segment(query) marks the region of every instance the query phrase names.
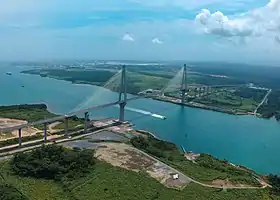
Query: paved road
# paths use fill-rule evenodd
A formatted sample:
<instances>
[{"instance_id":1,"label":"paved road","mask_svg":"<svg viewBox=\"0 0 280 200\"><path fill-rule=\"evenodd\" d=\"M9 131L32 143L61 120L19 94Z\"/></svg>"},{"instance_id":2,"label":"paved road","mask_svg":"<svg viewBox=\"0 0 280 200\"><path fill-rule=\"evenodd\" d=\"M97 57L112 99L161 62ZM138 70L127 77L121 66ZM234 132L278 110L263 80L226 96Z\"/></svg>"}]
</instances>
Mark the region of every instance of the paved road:
<instances>
[{"instance_id":1,"label":"paved road","mask_svg":"<svg viewBox=\"0 0 280 200\"><path fill-rule=\"evenodd\" d=\"M206 184L195 180L187 176L183 173L164 163L155 158L144 152L138 149L135 149L141 153L142 153L152 159L156 162L158 162L167 167L171 169L175 172L179 174L179 176L181 176L185 177L191 182L193 182L202 186L210 188L227 189L262 189L267 187L270 185L266 185L262 187L252 187L248 186L244 187L230 186L218 186ZM261 182L260 180L257 181Z\"/></svg>"},{"instance_id":2,"label":"paved road","mask_svg":"<svg viewBox=\"0 0 280 200\"><path fill-rule=\"evenodd\" d=\"M269 95L271 94L272 90L271 88L267 93L266 95L263 99L261 103L259 104L254 112L255 116L256 115L259 108L265 103L268 98Z\"/></svg>"},{"instance_id":3,"label":"paved road","mask_svg":"<svg viewBox=\"0 0 280 200\"><path fill-rule=\"evenodd\" d=\"M59 144L65 147L79 148L82 149L92 149L94 150L101 146L103 146L97 143L88 142L88 140L73 140L75 141L70 141Z\"/></svg>"},{"instance_id":4,"label":"paved road","mask_svg":"<svg viewBox=\"0 0 280 200\"><path fill-rule=\"evenodd\" d=\"M87 136L85 139L94 140L112 141L115 141L124 142L129 140L120 134L115 133L110 131L105 130L103 131L102 131L98 133Z\"/></svg>"},{"instance_id":5,"label":"paved road","mask_svg":"<svg viewBox=\"0 0 280 200\"><path fill-rule=\"evenodd\" d=\"M180 178L186 182L193 182L202 186L210 188L229 189L262 189L270 186L267 184L262 187L247 187L225 186L219 186L211 185L200 182L193 179L176 169L164 163L150 155L140 150L135 148L136 151L145 155L156 162L165 167L170 169L175 172L173 173L178 173ZM15 153L23 151L27 151L32 149L37 148L43 145L48 145L53 143L51 142L47 142L49 143L39 144L35 146L18 149L12 152L11 153L10 151L11 155L3 156L0 155L0 160L2 159L6 159L12 157L12 154ZM57 143L65 143L71 146L72 145L79 147L78 145L79 145L78 141L69 141L69 139L60 139L62 140L57 140ZM88 134L74 137L71 139L77 139L82 138L90 136L93 134L97 134L105 130L98 130L100 131L90 133ZM86 149L89 144L85 144L84 142L80 143L80 144L85 145ZM93 142L90 145L91 148L96 147ZM261 182L259 179L258 181L261 183ZM80 140L80 141L84 141L85 140Z\"/></svg>"}]
</instances>

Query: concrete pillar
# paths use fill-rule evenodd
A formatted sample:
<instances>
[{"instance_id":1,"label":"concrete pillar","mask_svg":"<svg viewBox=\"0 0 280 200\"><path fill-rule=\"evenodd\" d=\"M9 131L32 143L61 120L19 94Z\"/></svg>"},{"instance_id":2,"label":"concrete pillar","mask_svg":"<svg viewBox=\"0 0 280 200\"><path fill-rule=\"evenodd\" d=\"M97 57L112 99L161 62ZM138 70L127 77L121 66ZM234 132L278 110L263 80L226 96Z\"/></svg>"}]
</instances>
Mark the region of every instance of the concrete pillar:
<instances>
[{"instance_id":1,"label":"concrete pillar","mask_svg":"<svg viewBox=\"0 0 280 200\"><path fill-rule=\"evenodd\" d=\"M47 125L48 124L44 123L44 142L47 142Z\"/></svg>"},{"instance_id":2,"label":"concrete pillar","mask_svg":"<svg viewBox=\"0 0 280 200\"><path fill-rule=\"evenodd\" d=\"M22 131L21 127L18 131L19 136L18 140L19 138L19 146L22 146Z\"/></svg>"},{"instance_id":3,"label":"concrete pillar","mask_svg":"<svg viewBox=\"0 0 280 200\"><path fill-rule=\"evenodd\" d=\"M184 65L183 74L181 86L181 93L182 91L181 98L181 103L184 104L185 102L186 97L187 85L187 68L186 64Z\"/></svg>"},{"instance_id":4,"label":"concrete pillar","mask_svg":"<svg viewBox=\"0 0 280 200\"><path fill-rule=\"evenodd\" d=\"M87 112L86 111L85 115L84 119L85 117L84 128L84 133L88 132L87 131L88 125L89 113Z\"/></svg>"},{"instance_id":5,"label":"concrete pillar","mask_svg":"<svg viewBox=\"0 0 280 200\"><path fill-rule=\"evenodd\" d=\"M65 136L68 136L68 118L65 118L64 122L65 130Z\"/></svg>"},{"instance_id":6,"label":"concrete pillar","mask_svg":"<svg viewBox=\"0 0 280 200\"><path fill-rule=\"evenodd\" d=\"M124 122L125 120L125 110L126 102L123 102L119 104L120 108L120 113L119 120L120 122Z\"/></svg>"},{"instance_id":7,"label":"concrete pillar","mask_svg":"<svg viewBox=\"0 0 280 200\"><path fill-rule=\"evenodd\" d=\"M127 87L126 83L127 85L126 76L126 68L124 65L122 68L122 74L120 86L119 97L119 104L120 108L119 119L120 122L124 122L125 114L125 107L127 103Z\"/></svg>"}]
</instances>

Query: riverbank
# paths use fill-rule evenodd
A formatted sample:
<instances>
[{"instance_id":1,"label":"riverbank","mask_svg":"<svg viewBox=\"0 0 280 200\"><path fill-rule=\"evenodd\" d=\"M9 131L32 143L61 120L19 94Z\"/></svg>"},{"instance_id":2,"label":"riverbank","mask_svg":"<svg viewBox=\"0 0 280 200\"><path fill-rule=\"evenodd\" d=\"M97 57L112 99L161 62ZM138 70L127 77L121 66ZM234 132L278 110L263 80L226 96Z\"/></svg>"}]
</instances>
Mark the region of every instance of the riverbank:
<instances>
[{"instance_id":1,"label":"riverbank","mask_svg":"<svg viewBox=\"0 0 280 200\"><path fill-rule=\"evenodd\" d=\"M232 115L254 115L253 113L247 112L249 113L242 112L238 112L232 109L228 109L211 106L208 106L203 104L192 102L187 102L183 104L180 101L180 99L170 98L156 97L152 97L153 101L154 100L171 103L174 104L182 106L182 105L184 106L201 109L213 111L222 113Z\"/></svg>"},{"instance_id":2,"label":"riverbank","mask_svg":"<svg viewBox=\"0 0 280 200\"><path fill-rule=\"evenodd\" d=\"M74 71L66 69L34 69L32 70L21 71L21 73L25 74L38 75L44 78L45 77L58 80L62 80L70 82L73 84L90 85L101 87L106 82L107 78L112 76L111 71L110 73L98 70L94 70L94 77L99 73L101 73L102 77L101 79L95 78L100 81L97 81L92 78L89 79L88 74L92 71ZM255 115L253 111L251 112L241 112L234 109L228 108L224 108L213 106L205 105L200 103L192 102L188 102L184 104L184 105L190 107L213 111L227 114L236 115ZM145 89L149 88L153 88L154 84L149 78L148 84L145 81L145 87L140 88L136 89L135 83L130 83L130 77L127 91L132 95L137 95ZM162 101L172 103L179 105L183 105L179 102L176 102L176 100L170 100L165 97L164 98L160 97L153 97L154 100ZM136 75L132 77L139 81L147 78L143 77L140 79ZM68 78L72 76L66 76L67 74L75 76L71 78ZM160 85L164 84L160 82ZM152 78L157 78L156 76ZM117 92L116 90L112 92ZM158 85L159 83L155 84Z\"/></svg>"},{"instance_id":3,"label":"riverbank","mask_svg":"<svg viewBox=\"0 0 280 200\"><path fill-rule=\"evenodd\" d=\"M132 137L131 142L135 147L155 157L170 166L185 173L185 175L192 177L191 181L206 187L217 188L221 188L225 187L231 189L229 188L243 189L259 189L267 186L262 186L261 182L257 181L261 178L256 178L259 176L255 172L240 168L225 161L220 160L206 154L202 154L193 162L188 161L175 145L169 142L154 138L154 134L150 133L152 132L144 131L134 130L140 134L135 135L132 129L130 134L134 135L134 137ZM61 138L61 140L57 140L57 144L62 142L73 141L78 142L77 140L94 142L92 140L88 140L87 136L98 134L93 132L91 133L85 134L78 136L73 137L72 139L66 138ZM27 148L16 149L14 153L29 150L40 147L45 144L42 143L35 146L25 147ZM147 141L147 145L144 145L144 150L142 145L138 146L137 138L142 138L141 133L143 134ZM102 133L106 134L108 131L99 132L102 137ZM219 180L220 185L216 185L216 180ZM135 165L135 160L129 166ZM140 167L141 166L146 163L139 163ZM50 142L44 145L52 144L51 140ZM123 134L128 134L128 132L124 132ZM125 152L130 155L131 152ZM100 144L97 140L96 142ZM152 137L148 136L152 135Z\"/></svg>"}]
</instances>

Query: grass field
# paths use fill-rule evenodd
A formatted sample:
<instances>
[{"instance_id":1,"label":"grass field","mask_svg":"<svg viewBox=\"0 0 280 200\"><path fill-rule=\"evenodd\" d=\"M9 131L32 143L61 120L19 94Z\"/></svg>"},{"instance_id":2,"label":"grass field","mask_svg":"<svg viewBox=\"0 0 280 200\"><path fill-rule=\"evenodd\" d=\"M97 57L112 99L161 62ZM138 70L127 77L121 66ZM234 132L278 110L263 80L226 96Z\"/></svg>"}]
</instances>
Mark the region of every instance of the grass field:
<instances>
[{"instance_id":1,"label":"grass field","mask_svg":"<svg viewBox=\"0 0 280 200\"><path fill-rule=\"evenodd\" d=\"M38 104L34 105L20 105L4 106L0 106L0 117L13 119L24 120L28 121L29 122L34 122L47 118L52 118L57 116L47 110L47 106L43 104ZM68 125L69 129L73 129L77 127L78 125L82 125L85 121L83 119L75 118L75 120L74 117L68 120ZM54 127L56 129L64 129L64 124L62 123ZM35 127L41 130L43 130L45 125L41 124L36 126Z\"/></svg>"},{"instance_id":2,"label":"grass field","mask_svg":"<svg viewBox=\"0 0 280 200\"><path fill-rule=\"evenodd\" d=\"M192 163L192 162L187 160L179 161L172 161L164 160L164 163L165 162L177 169L183 172L189 176L195 179L205 183L210 183L215 180L228 180L234 184L245 184L253 186L260 186L259 182L255 179L251 173L241 170L235 169L237 168L232 167L228 164L222 163L223 162L212 157L203 158L205 157L203 157L198 159L197 164ZM211 163L207 167L202 164L202 163L206 163L204 162Z\"/></svg>"},{"instance_id":3,"label":"grass field","mask_svg":"<svg viewBox=\"0 0 280 200\"><path fill-rule=\"evenodd\" d=\"M30 200L71 200L124 200L174 200L192 199L207 200L230 200L234 199L243 200L252 199L254 200L271 199L267 190L231 190L225 191L218 189L212 189L203 187L193 183L190 184L182 191L166 188L155 180L143 173L136 173L112 166L106 163L98 161L94 167L87 176L70 181L64 180L61 182L55 182L51 180L36 179L30 178L24 178L14 175L10 168L9 163L0 163L2 165L0 172L5 179L1 181L8 183L16 188ZM275 200L280 198L274 197Z\"/></svg>"},{"instance_id":4,"label":"grass field","mask_svg":"<svg viewBox=\"0 0 280 200\"><path fill-rule=\"evenodd\" d=\"M240 112L253 112L256 108L258 104L254 99L250 98L242 98L239 96L234 95L236 94L230 93L225 93L227 94L219 93L213 93L215 94L211 94L199 99L195 99L194 101L205 105L212 106L216 106L221 108L232 109L233 109Z\"/></svg>"},{"instance_id":5,"label":"grass field","mask_svg":"<svg viewBox=\"0 0 280 200\"><path fill-rule=\"evenodd\" d=\"M13 186L17 189L25 196L29 199L48 200L64 200L70 199L68 195L63 190L59 183L55 183L54 181L50 180L37 179L29 178L25 178L14 175L13 171L11 170L9 162L2 162L0 163L1 165L0 172L2 176L3 182L7 183Z\"/></svg>"},{"instance_id":6,"label":"grass field","mask_svg":"<svg viewBox=\"0 0 280 200\"><path fill-rule=\"evenodd\" d=\"M219 160L207 154L203 154L196 160L196 164L186 159L182 153L178 150L177 146L171 143L164 141L159 140L152 137L146 137L148 138L140 137L137 138L132 138L131 141L132 145L137 148L142 150L179 170L194 179L202 182L209 183L217 179L222 180L228 180L235 184L245 184L255 186L260 186L259 182L255 179L255 175L252 172L237 168L229 164L228 162Z\"/></svg>"},{"instance_id":7,"label":"grass field","mask_svg":"<svg viewBox=\"0 0 280 200\"><path fill-rule=\"evenodd\" d=\"M25 120L29 122L34 122L42 119L54 117L56 116L55 114L48 112L47 107L46 105L42 104L38 104L36 105L21 105L5 106L1 106L0 109L0 117L7 118L23 120Z\"/></svg>"},{"instance_id":8,"label":"grass field","mask_svg":"<svg viewBox=\"0 0 280 200\"><path fill-rule=\"evenodd\" d=\"M69 130L74 129L80 126L83 127L84 123L84 120L75 120L69 119L68 122L68 128ZM56 126L52 128L55 129L61 130L65 128L65 126L64 122L59 124Z\"/></svg>"}]
</instances>

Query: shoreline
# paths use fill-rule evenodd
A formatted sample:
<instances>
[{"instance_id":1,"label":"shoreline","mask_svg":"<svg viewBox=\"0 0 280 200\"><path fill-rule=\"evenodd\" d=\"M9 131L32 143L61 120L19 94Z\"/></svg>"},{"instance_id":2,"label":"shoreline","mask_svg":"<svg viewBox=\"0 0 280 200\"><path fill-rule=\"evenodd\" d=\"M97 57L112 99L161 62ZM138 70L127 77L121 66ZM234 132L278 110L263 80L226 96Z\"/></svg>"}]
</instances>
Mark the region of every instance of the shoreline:
<instances>
[{"instance_id":1,"label":"shoreline","mask_svg":"<svg viewBox=\"0 0 280 200\"><path fill-rule=\"evenodd\" d=\"M153 100L165 102L175 104L177 105L189 107L196 108L204 110L208 110L221 113L232 115L236 115L241 116L248 115L254 116L252 112L252 114L248 113L238 112L230 110L227 110L223 108L221 108L210 106L205 105L193 102L194 103L185 103L183 104L179 102L177 102L170 100L157 97L151 97ZM261 117L260 118L266 119L268 118Z\"/></svg>"},{"instance_id":2,"label":"shoreline","mask_svg":"<svg viewBox=\"0 0 280 200\"><path fill-rule=\"evenodd\" d=\"M137 129L132 128L136 131L142 134L150 136L158 140L159 140L175 144L175 143L172 142L168 140L165 140L157 136L155 133L148 130L139 129L135 128ZM237 165L234 165L240 167L247 169L245 170L250 170L255 172L256 174L260 174L260 173L243 165L241 163ZM111 119L109 118L98 118L100 119L95 119L92 121L99 121L107 119ZM8 139L4 140L6 141L0 141L3 142L7 142L9 140L14 140L14 138L10 138ZM178 149L180 149L180 145L176 144L178 145L176 145ZM212 155L210 156L214 157L214 155L206 153L204 154ZM39 106L34 104L32 105L29 106ZM128 124L131 126L133 126L133 124ZM44 104L39 104L42 105L47 106ZM34 139L30 140L30 142L34 141L32 140ZM28 137L29 136L25 137L28 138ZM221 158L216 158L219 159ZM26 105L25 103L24 105ZM29 140L28 141L29 143Z\"/></svg>"},{"instance_id":3,"label":"shoreline","mask_svg":"<svg viewBox=\"0 0 280 200\"><path fill-rule=\"evenodd\" d=\"M203 109L204 110L208 110L221 113L232 115L243 116L247 115L248 116L254 116L258 118L265 119L271 119L269 118L263 117L261 114L257 113L256 114L252 112L238 112L231 109L228 109L211 106L206 105L198 103L193 102L191 103L188 102L183 105L182 103L173 101L171 100L165 99L158 97L148 97L156 101L160 101L174 104L182 106L182 105L185 106L193 108ZM76 80L78 81L71 81L64 79L66 78L56 76L52 76L46 75L29 73L24 71L22 71L19 73L30 75L35 75L39 76L43 78L49 78L51 79L63 81L70 82L75 85L84 85L98 87L103 87L99 85L93 83L82 81ZM47 105L48 111L57 115L63 115L63 114L52 111L46 102L42 102ZM134 95L138 96L138 93L129 93L127 94ZM112 90L111 90L113 92L117 92Z\"/></svg>"}]
</instances>

